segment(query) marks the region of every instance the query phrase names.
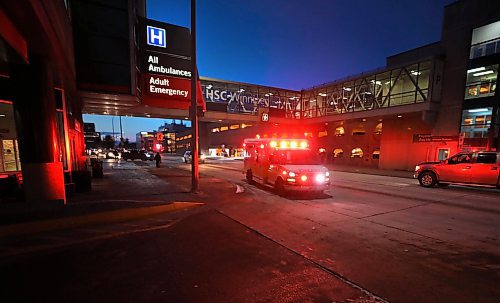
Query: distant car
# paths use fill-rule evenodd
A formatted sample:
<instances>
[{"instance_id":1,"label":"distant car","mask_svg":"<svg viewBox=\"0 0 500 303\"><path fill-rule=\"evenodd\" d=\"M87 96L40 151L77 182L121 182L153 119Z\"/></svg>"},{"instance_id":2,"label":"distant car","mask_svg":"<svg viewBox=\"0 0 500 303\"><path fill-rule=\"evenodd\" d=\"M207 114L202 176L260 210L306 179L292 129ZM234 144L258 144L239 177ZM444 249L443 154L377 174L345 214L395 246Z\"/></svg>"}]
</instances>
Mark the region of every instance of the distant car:
<instances>
[{"instance_id":1,"label":"distant car","mask_svg":"<svg viewBox=\"0 0 500 303\"><path fill-rule=\"evenodd\" d=\"M106 158L106 151L102 149L98 149L97 152L97 157L100 158Z\"/></svg>"},{"instance_id":2,"label":"distant car","mask_svg":"<svg viewBox=\"0 0 500 303\"><path fill-rule=\"evenodd\" d=\"M192 162L192 158L191 151L186 151L183 156L183 158L182 158L184 163L190 163ZM199 163L205 163L205 159L206 157L205 155L200 153L199 156Z\"/></svg>"},{"instance_id":3,"label":"distant car","mask_svg":"<svg viewBox=\"0 0 500 303\"><path fill-rule=\"evenodd\" d=\"M121 153L115 150L110 150L106 152L106 159L120 159L121 157Z\"/></svg>"},{"instance_id":4,"label":"distant car","mask_svg":"<svg viewBox=\"0 0 500 303\"><path fill-rule=\"evenodd\" d=\"M451 183L473 185L484 185L500 187L499 173L500 161L500 152L470 152L460 153L440 162L426 162L418 164L415 169L414 178L418 179L421 186L426 187L433 187L437 185L445 186Z\"/></svg>"},{"instance_id":5,"label":"distant car","mask_svg":"<svg viewBox=\"0 0 500 303\"><path fill-rule=\"evenodd\" d=\"M141 150L130 150L126 152L125 152L121 155L123 160L127 161L128 160L134 160L139 159L143 161L148 161L146 160L153 161L154 157L151 153Z\"/></svg>"}]
</instances>

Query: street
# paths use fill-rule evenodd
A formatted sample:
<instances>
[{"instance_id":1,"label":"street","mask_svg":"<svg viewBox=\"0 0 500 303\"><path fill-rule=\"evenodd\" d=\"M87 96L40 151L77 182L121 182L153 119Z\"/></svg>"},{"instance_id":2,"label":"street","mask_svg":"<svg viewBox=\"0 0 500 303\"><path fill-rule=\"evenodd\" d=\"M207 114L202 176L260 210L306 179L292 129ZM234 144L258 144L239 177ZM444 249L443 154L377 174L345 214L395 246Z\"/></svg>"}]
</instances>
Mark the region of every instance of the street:
<instances>
[{"instance_id":1,"label":"street","mask_svg":"<svg viewBox=\"0 0 500 303\"><path fill-rule=\"evenodd\" d=\"M497 285L500 277L500 207L498 190L453 186L429 189L420 187L414 179L331 171L332 183L325 195L311 196L306 194L277 196L271 188L247 184L241 171L242 160L208 159L200 168L202 184L199 200L207 204L200 208L126 223L69 231L60 231L1 243L0 248L12 247L8 256L1 259L2 280L8 281L0 292L7 302L24 302L38 300L85 302L93 301L172 302L485 302L497 302L500 295ZM145 177L158 178L168 183L189 181L190 164L181 163L181 157L163 157L162 168L157 169L151 161L105 161L105 171L135 172L138 182L148 182ZM16 248L31 247L30 253L14 254ZM50 271L52 279L43 279Z\"/></svg>"},{"instance_id":2,"label":"street","mask_svg":"<svg viewBox=\"0 0 500 303\"><path fill-rule=\"evenodd\" d=\"M228 180L244 186L246 191L237 201L220 201L212 206L245 225L288 248L314 261L382 297L395 302L495 302L500 296L497 285L500 277L500 196L498 190L452 186L445 188L421 188L416 180L410 179L339 172L332 172L332 184L325 197L311 199L303 195L299 197L279 197L269 189L246 184L240 170L242 166L241 161L226 161L222 163L209 163L200 166L201 173Z\"/></svg>"}]
</instances>

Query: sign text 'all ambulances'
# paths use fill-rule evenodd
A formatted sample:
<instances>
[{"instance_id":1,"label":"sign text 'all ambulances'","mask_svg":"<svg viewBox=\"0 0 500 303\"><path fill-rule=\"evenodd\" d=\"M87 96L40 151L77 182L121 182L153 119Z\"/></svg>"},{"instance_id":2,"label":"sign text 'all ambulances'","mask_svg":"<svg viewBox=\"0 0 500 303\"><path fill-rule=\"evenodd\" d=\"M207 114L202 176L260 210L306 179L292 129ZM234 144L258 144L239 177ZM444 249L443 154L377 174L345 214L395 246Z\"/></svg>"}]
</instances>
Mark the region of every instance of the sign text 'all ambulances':
<instances>
[{"instance_id":1,"label":"sign text 'all ambulances'","mask_svg":"<svg viewBox=\"0 0 500 303\"><path fill-rule=\"evenodd\" d=\"M157 55L148 55L146 64L147 66L146 73L165 75L168 76L173 76L181 78L190 79L192 74L190 70L190 61L172 57L169 57L165 55L161 56Z\"/></svg>"},{"instance_id":2,"label":"sign text 'all ambulances'","mask_svg":"<svg viewBox=\"0 0 500 303\"><path fill-rule=\"evenodd\" d=\"M151 26L147 26L147 44L153 46L161 47L166 48L166 30L164 29Z\"/></svg>"}]
</instances>

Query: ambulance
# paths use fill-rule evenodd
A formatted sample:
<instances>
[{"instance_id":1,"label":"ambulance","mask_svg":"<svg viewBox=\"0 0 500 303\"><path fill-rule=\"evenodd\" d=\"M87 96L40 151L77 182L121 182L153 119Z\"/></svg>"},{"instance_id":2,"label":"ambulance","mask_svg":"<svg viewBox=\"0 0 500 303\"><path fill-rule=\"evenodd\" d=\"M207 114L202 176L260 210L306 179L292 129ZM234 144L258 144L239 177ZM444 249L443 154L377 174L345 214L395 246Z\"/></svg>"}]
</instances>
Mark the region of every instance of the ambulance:
<instances>
[{"instance_id":1,"label":"ambulance","mask_svg":"<svg viewBox=\"0 0 500 303\"><path fill-rule=\"evenodd\" d=\"M330 184L329 172L327 168L321 165L316 153L310 149L309 142L304 139L255 138L255 139L244 139L244 173L249 184L255 182L272 186L279 195L289 191L323 192Z\"/></svg>"}]
</instances>

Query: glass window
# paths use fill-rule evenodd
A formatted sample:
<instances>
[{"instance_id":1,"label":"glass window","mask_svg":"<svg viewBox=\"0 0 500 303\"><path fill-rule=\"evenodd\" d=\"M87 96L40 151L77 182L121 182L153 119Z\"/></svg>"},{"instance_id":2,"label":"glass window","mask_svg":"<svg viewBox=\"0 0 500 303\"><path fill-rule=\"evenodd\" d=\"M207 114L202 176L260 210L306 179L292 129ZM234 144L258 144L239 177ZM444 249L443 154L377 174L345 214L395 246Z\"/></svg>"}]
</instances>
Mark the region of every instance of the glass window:
<instances>
[{"instance_id":1,"label":"glass window","mask_svg":"<svg viewBox=\"0 0 500 303\"><path fill-rule=\"evenodd\" d=\"M318 138L320 138L328 136L328 132L325 130L326 131L322 131L318 132Z\"/></svg>"},{"instance_id":2,"label":"glass window","mask_svg":"<svg viewBox=\"0 0 500 303\"><path fill-rule=\"evenodd\" d=\"M335 149L334 148L333 154L334 158L339 158L343 157L343 150L339 148Z\"/></svg>"},{"instance_id":3,"label":"glass window","mask_svg":"<svg viewBox=\"0 0 500 303\"><path fill-rule=\"evenodd\" d=\"M1 153L0 157L2 160L2 167L0 167L0 171L11 172L18 171L21 169L20 166L18 151L17 140L2 140L0 148Z\"/></svg>"},{"instance_id":4,"label":"glass window","mask_svg":"<svg viewBox=\"0 0 500 303\"><path fill-rule=\"evenodd\" d=\"M455 164L466 163L470 163L472 158L472 153L468 153L466 154L459 154L455 156L454 156L448 160L448 164L452 164L451 165Z\"/></svg>"},{"instance_id":5,"label":"glass window","mask_svg":"<svg viewBox=\"0 0 500 303\"><path fill-rule=\"evenodd\" d=\"M356 127L358 128L354 128L352 132L352 135L365 135L365 130L361 127Z\"/></svg>"},{"instance_id":6,"label":"glass window","mask_svg":"<svg viewBox=\"0 0 500 303\"><path fill-rule=\"evenodd\" d=\"M354 148L351 153L351 158L362 158L363 156L363 150L360 148Z\"/></svg>"},{"instance_id":7,"label":"glass window","mask_svg":"<svg viewBox=\"0 0 500 303\"><path fill-rule=\"evenodd\" d=\"M469 69L467 72L467 79L465 91L465 99L469 99L490 96L495 96L497 78L498 70L498 65L492 65Z\"/></svg>"},{"instance_id":8,"label":"glass window","mask_svg":"<svg viewBox=\"0 0 500 303\"><path fill-rule=\"evenodd\" d=\"M496 47L496 42L489 42L491 43L487 43L485 49L485 55L490 55L495 53Z\"/></svg>"},{"instance_id":9,"label":"glass window","mask_svg":"<svg viewBox=\"0 0 500 303\"><path fill-rule=\"evenodd\" d=\"M418 85L421 90L427 90L429 86L429 78L430 70L421 70L419 75L418 78Z\"/></svg>"},{"instance_id":10,"label":"glass window","mask_svg":"<svg viewBox=\"0 0 500 303\"><path fill-rule=\"evenodd\" d=\"M0 104L0 172L9 172L20 171L21 167L19 157L19 151L17 141L16 129L14 119L14 115L13 106L11 102L7 101L1 101Z\"/></svg>"},{"instance_id":11,"label":"glass window","mask_svg":"<svg viewBox=\"0 0 500 303\"><path fill-rule=\"evenodd\" d=\"M474 29L472 35L471 44L470 59L491 55L500 52L500 50L498 47L498 42L500 42L500 21L498 21L493 23Z\"/></svg>"},{"instance_id":12,"label":"glass window","mask_svg":"<svg viewBox=\"0 0 500 303\"><path fill-rule=\"evenodd\" d=\"M487 108L480 108L464 110L462 113L461 131L466 138L486 138L488 135L488 130L491 124L492 107Z\"/></svg>"},{"instance_id":13,"label":"glass window","mask_svg":"<svg viewBox=\"0 0 500 303\"><path fill-rule=\"evenodd\" d=\"M492 164L496 163L497 159L497 154L495 153L482 153L478 154L476 162L479 163L483 163Z\"/></svg>"},{"instance_id":14,"label":"glass window","mask_svg":"<svg viewBox=\"0 0 500 303\"><path fill-rule=\"evenodd\" d=\"M343 136L345 134L345 130L344 127L340 126L341 127L337 127L335 130L335 135L338 136Z\"/></svg>"},{"instance_id":15,"label":"glass window","mask_svg":"<svg viewBox=\"0 0 500 303\"><path fill-rule=\"evenodd\" d=\"M445 149L438 149L438 159L439 161L447 159L449 154L449 149L447 148Z\"/></svg>"}]
</instances>

